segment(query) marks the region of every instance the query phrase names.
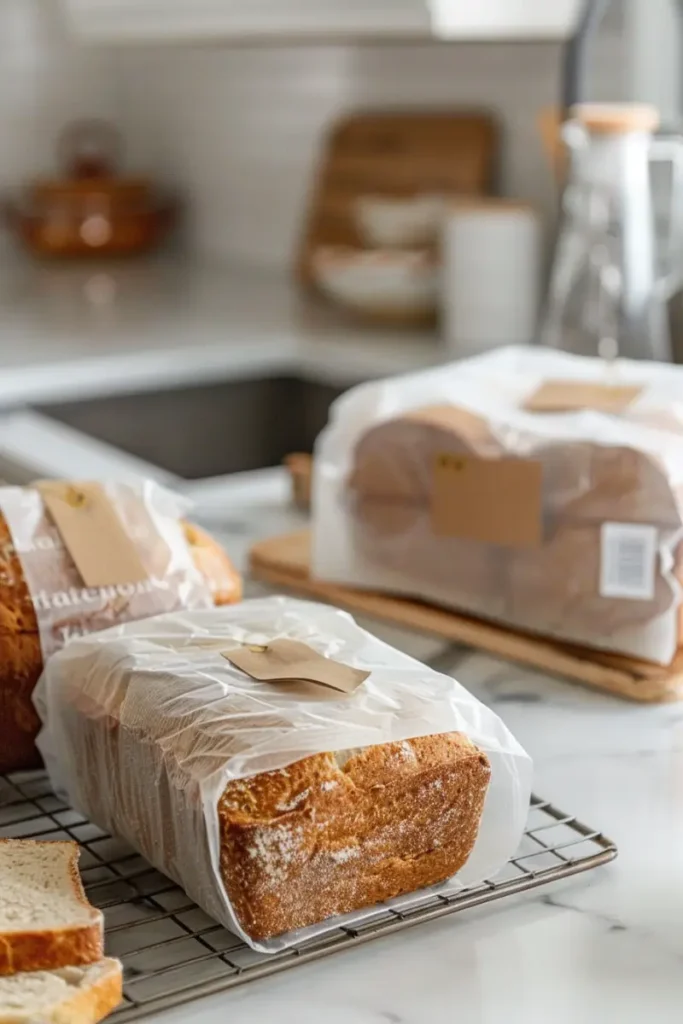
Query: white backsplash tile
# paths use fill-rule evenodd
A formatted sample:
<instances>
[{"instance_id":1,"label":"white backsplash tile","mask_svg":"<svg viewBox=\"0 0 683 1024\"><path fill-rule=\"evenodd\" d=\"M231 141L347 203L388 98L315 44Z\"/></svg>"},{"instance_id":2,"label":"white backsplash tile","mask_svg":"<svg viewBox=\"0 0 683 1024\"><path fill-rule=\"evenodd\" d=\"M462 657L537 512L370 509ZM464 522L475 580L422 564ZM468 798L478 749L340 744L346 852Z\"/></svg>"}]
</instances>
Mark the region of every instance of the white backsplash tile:
<instances>
[{"instance_id":1,"label":"white backsplash tile","mask_svg":"<svg viewBox=\"0 0 683 1024\"><path fill-rule=\"evenodd\" d=\"M0 0L0 187L14 186L28 175L39 174L55 167L55 144L61 127L71 119L85 117L106 117L116 120L119 113L115 58L108 52L84 49L67 38L55 0Z\"/></svg>"},{"instance_id":2,"label":"white backsplash tile","mask_svg":"<svg viewBox=\"0 0 683 1024\"><path fill-rule=\"evenodd\" d=\"M62 127L72 119L102 117L116 121L119 114L116 61L111 54L82 48L68 39L63 28L55 0L0 0L0 191L17 188L25 179L57 171L56 144ZM14 243L7 232L0 232L0 255L14 254Z\"/></svg>"},{"instance_id":3,"label":"white backsplash tile","mask_svg":"<svg viewBox=\"0 0 683 1024\"><path fill-rule=\"evenodd\" d=\"M503 128L501 183L506 192L533 200L551 214L556 200L536 127L537 109L557 100L560 47L554 44L422 44L281 46L88 48L68 39L56 0L0 0L0 190L55 167L55 142L62 124L76 117L106 117L119 123L125 136L128 165L140 167L182 189L188 200L187 240L198 254L276 267L289 266L300 228L314 169L327 129L344 113L369 107L459 105L494 109ZM621 50L613 34L600 42L591 89L596 98L621 97Z\"/></svg>"},{"instance_id":4,"label":"white backsplash tile","mask_svg":"<svg viewBox=\"0 0 683 1024\"><path fill-rule=\"evenodd\" d=\"M121 79L133 152L139 161L184 189L191 204L187 227L191 246L204 254L282 268L290 263L300 228L313 171L327 128L344 113L368 107L461 105L494 109L503 128L501 184L505 192L535 201L552 217L556 197L537 131L536 112L557 99L561 49L555 44L538 43L437 45L428 44L354 45L153 49L141 48L120 53ZM615 99L623 97L621 48L617 35L600 40L590 88L595 99Z\"/></svg>"}]
</instances>

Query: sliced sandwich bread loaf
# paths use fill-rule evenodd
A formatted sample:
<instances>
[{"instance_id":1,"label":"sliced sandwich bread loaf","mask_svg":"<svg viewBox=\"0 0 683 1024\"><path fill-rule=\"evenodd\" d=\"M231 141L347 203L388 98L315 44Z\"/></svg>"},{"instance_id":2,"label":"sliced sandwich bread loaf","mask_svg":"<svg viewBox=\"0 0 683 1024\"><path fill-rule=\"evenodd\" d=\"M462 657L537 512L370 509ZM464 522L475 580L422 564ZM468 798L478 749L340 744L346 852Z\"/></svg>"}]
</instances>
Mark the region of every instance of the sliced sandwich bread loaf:
<instances>
[{"instance_id":1,"label":"sliced sandwich bread loaf","mask_svg":"<svg viewBox=\"0 0 683 1024\"><path fill-rule=\"evenodd\" d=\"M79 854L78 845L73 842L0 839L0 975L10 975L26 971L41 971L93 963L103 958L103 915L86 899L77 866Z\"/></svg>"}]
</instances>

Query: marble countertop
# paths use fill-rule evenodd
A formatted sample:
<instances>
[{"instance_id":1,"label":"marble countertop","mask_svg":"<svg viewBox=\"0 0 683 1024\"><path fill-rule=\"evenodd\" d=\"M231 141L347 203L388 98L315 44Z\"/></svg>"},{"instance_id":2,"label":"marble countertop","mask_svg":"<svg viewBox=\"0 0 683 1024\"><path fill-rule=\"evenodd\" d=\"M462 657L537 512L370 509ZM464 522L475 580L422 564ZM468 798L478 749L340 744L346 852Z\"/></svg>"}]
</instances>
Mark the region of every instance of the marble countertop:
<instances>
[{"instance_id":1,"label":"marble countertop","mask_svg":"<svg viewBox=\"0 0 683 1024\"><path fill-rule=\"evenodd\" d=\"M14 406L187 385L294 373L315 381L343 386L374 377L418 369L449 358L434 333L400 330L364 330L323 308L305 302L284 275L216 265L205 266L168 260L112 265L38 265L17 259L10 265L0 264L0 407Z\"/></svg>"},{"instance_id":2,"label":"marble countertop","mask_svg":"<svg viewBox=\"0 0 683 1024\"><path fill-rule=\"evenodd\" d=\"M482 655L470 654L457 664L456 677L503 717L535 760L535 791L617 841L621 855L613 864L560 886L421 926L313 964L149 1018L157 1024L255 1024L436 1024L568 1024L641 1023L672 1024L680 1020L683 996L683 706L640 707ZM200 520L219 534L237 560L243 563L250 543L260 537L298 527L302 518L286 506L286 482L278 470L240 481L210 481L194 486ZM417 657L429 657L438 650L439 642L361 620L363 625Z\"/></svg>"}]
</instances>

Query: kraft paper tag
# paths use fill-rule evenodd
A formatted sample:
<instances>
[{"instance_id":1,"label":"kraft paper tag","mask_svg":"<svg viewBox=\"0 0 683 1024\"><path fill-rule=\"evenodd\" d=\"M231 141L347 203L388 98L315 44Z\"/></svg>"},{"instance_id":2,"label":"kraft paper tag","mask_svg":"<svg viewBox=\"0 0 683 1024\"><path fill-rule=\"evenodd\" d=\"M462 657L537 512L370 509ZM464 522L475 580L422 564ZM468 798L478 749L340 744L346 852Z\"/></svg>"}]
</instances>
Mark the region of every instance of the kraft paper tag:
<instances>
[{"instance_id":1,"label":"kraft paper tag","mask_svg":"<svg viewBox=\"0 0 683 1024\"><path fill-rule=\"evenodd\" d=\"M245 645L240 648L222 652L224 658L253 679L275 683L301 681L312 682L351 695L369 676L370 672L353 668L323 656L304 643L283 638L274 640L266 645Z\"/></svg>"},{"instance_id":2,"label":"kraft paper tag","mask_svg":"<svg viewBox=\"0 0 683 1024\"><path fill-rule=\"evenodd\" d=\"M585 410L592 410L613 413L623 412L644 390L638 385L612 385L559 379L545 381L524 403L524 409L533 412L558 413Z\"/></svg>"},{"instance_id":3,"label":"kraft paper tag","mask_svg":"<svg viewBox=\"0 0 683 1024\"><path fill-rule=\"evenodd\" d=\"M75 564L87 588L96 588L144 582L149 575L142 562L134 542L128 535L114 507L100 484L94 482L72 483L57 481L39 481L34 485L41 495L44 503L60 534L64 544Z\"/></svg>"},{"instance_id":4,"label":"kraft paper tag","mask_svg":"<svg viewBox=\"0 0 683 1024\"><path fill-rule=\"evenodd\" d=\"M543 538L542 505L542 467L539 462L525 459L488 459L442 453L435 458L432 503L432 527L436 536L450 536L507 547L524 548L539 546Z\"/></svg>"}]
</instances>

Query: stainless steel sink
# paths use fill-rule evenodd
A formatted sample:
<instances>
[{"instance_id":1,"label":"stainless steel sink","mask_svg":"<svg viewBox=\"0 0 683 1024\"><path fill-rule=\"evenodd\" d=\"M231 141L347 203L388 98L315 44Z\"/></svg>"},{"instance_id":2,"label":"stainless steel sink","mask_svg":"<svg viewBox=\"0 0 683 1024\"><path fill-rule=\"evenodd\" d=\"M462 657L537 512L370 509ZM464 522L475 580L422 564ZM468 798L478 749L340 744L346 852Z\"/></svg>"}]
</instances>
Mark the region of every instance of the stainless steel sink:
<instances>
[{"instance_id":1,"label":"stainless steel sink","mask_svg":"<svg viewBox=\"0 0 683 1024\"><path fill-rule=\"evenodd\" d=\"M315 438L326 422L330 404L341 389L292 377L277 377L224 383L39 406L36 411L186 479L195 479L262 468L278 464L288 452L311 450Z\"/></svg>"}]
</instances>

